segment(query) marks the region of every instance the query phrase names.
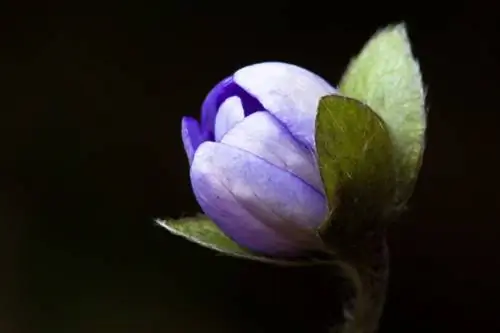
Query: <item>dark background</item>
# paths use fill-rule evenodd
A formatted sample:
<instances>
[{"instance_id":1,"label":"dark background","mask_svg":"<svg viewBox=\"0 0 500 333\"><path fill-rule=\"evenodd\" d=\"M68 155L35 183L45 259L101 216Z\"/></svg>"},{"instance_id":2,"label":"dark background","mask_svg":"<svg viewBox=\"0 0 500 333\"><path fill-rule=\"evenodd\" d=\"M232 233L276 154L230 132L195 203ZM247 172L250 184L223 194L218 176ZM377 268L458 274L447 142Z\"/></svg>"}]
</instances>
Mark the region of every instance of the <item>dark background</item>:
<instances>
[{"instance_id":1,"label":"dark background","mask_svg":"<svg viewBox=\"0 0 500 333\"><path fill-rule=\"evenodd\" d=\"M403 20L407 21L410 36L428 88L429 118L428 143L423 169L409 210L390 230L391 274L387 303L380 332L499 332L500 324L497 314L500 294L498 186L498 50L498 11L485 1L455 2L448 4L430 3L372 4L269 1L265 3L170 3L108 7L108 14L83 15L84 9L69 8L50 10L45 7L2 10L0 66L0 332L103 333L212 332L324 332L337 308L320 297L334 297L333 282L316 270L285 269L223 257L171 235L153 224L152 218L193 214L199 210L190 189L187 164L180 138L180 116L198 114L203 97L216 82L242 66L265 60L287 61L313 70L335 84L346 65L378 27Z\"/></svg>"}]
</instances>

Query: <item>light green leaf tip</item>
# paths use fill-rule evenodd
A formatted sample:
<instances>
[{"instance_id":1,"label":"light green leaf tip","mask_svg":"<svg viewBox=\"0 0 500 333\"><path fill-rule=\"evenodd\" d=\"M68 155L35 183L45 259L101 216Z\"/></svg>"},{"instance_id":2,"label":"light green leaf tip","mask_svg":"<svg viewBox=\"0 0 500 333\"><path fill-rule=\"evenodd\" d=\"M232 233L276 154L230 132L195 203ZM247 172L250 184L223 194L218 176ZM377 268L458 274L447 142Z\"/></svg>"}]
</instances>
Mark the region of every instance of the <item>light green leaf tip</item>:
<instances>
[{"instance_id":1,"label":"light green leaf tip","mask_svg":"<svg viewBox=\"0 0 500 333\"><path fill-rule=\"evenodd\" d=\"M285 266L308 266L332 263L329 261L316 259L298 260L289 260L273 258L260 255L252 252L238 245L221 231L209 218L203 215L199 215L195 217L189 217L176 220L167 220L155 219L156 223L175 235L180 236L192 242L225 255L250 260L271 264Z\"/></svg>"},{"instance_id":2,"label":"light green leaf tip","mask_svg":"<svg viewBox=\"0 0 500 333\"><path fill-rule=\"evenodd\" d=\"M414 185L420 169L425 145L426 116L425 103L425 94L419 64L412 54L411 47L404 24L393 25L377 32L366 44L358 56L351 61L340 82L339 90L341 94L360 100L372 108L384 121L391 135L395 147L394 158L396 166L397 191L394 205L403 206L412 194Z\"/></svg>"},{"instance_id":3,"label":"light green leaf tip","mask_svg":"<svg viewBox=\"0 0 500 333\"><path fill-rule=\"evenodd\" d=\"M316 144L319 166L330 208L334 227L343 230L342 235L354 233L368 229L367 222L374 223L381 220L391 204L394 196L395 188L393 153L393 145L389 134L381 118L366 105L354 99L338 95L324 96L320 101L316 121ZM320 229L330 227L330 222L326 221Z\"/></svg>"}]
</instances>

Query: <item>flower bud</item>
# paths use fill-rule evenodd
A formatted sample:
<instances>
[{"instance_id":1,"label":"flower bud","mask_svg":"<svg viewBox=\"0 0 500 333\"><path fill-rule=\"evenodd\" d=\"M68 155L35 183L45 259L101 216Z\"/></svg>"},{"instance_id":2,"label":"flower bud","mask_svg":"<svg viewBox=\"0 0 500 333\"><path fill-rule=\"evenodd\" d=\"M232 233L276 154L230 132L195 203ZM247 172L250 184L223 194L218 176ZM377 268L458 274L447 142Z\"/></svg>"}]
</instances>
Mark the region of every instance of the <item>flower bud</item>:
<instances>
[{"instance_id":1,"label":"flower bud","mask_svg":"<svg viewBox=\"0 0 500 333\"><path fill-rule=\"evenodd\" d=\"M245 67L223 80L210 91L202 106L201 121L188 117L182 118L182 138L190 164L190 175L193 191L202 209L224 233L240 245L256 252L274 256L295 256L302 253L321 249L322 243L316 235L316 228L327 218L328 208L316 159L315 146L315 120L319 101L322 96L335 94L336 90L323 79L308 70L286 63L266 62Z\"/></svg>"}]
</instances>

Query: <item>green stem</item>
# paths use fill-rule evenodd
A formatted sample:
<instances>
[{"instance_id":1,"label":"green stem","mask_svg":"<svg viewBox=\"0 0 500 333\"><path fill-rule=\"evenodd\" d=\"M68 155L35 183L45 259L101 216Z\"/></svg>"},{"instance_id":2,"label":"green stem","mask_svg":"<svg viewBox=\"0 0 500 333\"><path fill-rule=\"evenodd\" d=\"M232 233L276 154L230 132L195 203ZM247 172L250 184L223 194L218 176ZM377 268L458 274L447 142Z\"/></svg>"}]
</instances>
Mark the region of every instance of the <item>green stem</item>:
<instances>
[{"instance_id":1,"label":"green stem","mask_svg":"<svg viewBox=\"0 0 500 333\"><path fill-rule=\"evenodd\" d=\"M338 264L353 289L354 296L345 303L344 310L345 322L339 327L334 328L332 332L349 333L374 333L377 331L380 319L382 314L385 301L388 278L389 266L389 255L386 243L383 237L377 237L358 250L346 257Z\"/></svg>"}]
</instances>

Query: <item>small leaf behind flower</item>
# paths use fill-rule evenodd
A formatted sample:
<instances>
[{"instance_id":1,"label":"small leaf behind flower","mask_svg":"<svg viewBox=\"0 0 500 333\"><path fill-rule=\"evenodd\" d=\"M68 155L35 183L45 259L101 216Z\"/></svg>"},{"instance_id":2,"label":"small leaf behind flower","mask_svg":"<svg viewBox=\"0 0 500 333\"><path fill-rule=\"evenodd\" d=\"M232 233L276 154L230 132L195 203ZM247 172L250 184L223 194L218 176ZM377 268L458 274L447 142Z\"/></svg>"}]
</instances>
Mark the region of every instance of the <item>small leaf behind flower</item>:
<instances>
[{"instance_id":1,"label":"small leaf behind flower","mask_svg":"<svg viewBox=\"0 0 500 333\"><path fill-rule=\"evenodd\" d=\"M223 254L239 258L267 263L276 265L287 266L307 266L325 264L332 264L331 260L308 259L298 260L289 260L266 257L252 252L246 249L241 247L228 237L219 229L215 223L205 216L199 215L200 216L184 218L177 220L165 220L157 219L156 223L165 228L173 234L184 238L190 241Z\"/></svg>"},{"instance_id":2,"label":"small leaf behind flower","mask_svg":"<svg viewBox=\"0 0 500 333\"><path fill-rule=\"evenodd\" d=\"M389 134L382 119L366 105L354 99L337 95L324 96L320 101L316 121L316 145L320 170L332 215L332 221L327 221L320 227L320 233L331 227L336 230L339 237L351 235L373 229L366 223L374 223L383 220L384 215L391 207L395 189L395 184L393 155L393 145Z\"/></svg>"},{"instance_id":3,"label":"small leaf behind flower","mask_svg":"<svg viewBox=\"0 0 500 333\"><path fill-rule=\"evenodd\" d=\"M391 135L395 146L394 156L397 168L396 173L398 183L395 201L395 205L403 206L412 194L414 185L420 169L425 142L426 117L425 106L425 95L419 65L412 53L404 23L394 26L390 26L376 33L366 44L358 56L352 60L342 78L339 88L341 94L360 100L368 105L384 120Z\"/></svg>"}]
</instances>

